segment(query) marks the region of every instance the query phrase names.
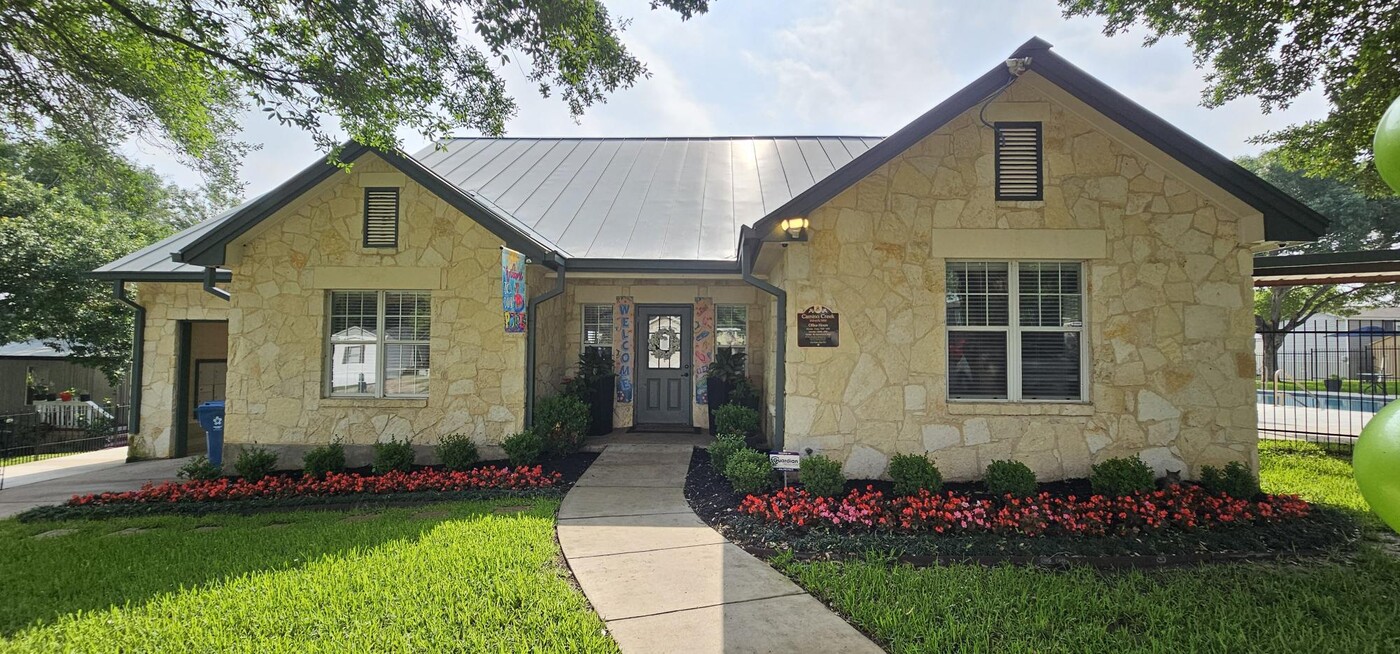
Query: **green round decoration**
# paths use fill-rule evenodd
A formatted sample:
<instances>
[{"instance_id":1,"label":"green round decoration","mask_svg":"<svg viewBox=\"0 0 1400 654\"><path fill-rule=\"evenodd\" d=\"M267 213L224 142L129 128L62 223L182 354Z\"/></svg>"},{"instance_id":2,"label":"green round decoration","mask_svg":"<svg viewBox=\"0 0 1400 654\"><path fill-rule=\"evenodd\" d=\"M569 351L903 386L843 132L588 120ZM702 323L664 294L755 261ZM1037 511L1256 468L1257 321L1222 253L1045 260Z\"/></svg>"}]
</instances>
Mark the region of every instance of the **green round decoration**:
<instances>
[{"instance_id":1,"label":"green round decoration","mask_svg":"<svg viewBox=\"0 0 1400 654\"><path fill-rule=\"evenodd\" d=\"M1398 96L1383 115L1377 127L1373 143L1374 162L1381 177L1395 192L1400 193L1400 98Z\"/></svg>"},{"instance_id":2,"label":"green round decoration","mask_svg":"<svg viewBox=\"0 0 1400 654\"><path fill-rule=\"evenodd\" d=\"M1363 429L1354 447L1353 456L1354 477L1363 496L1374 511L1393 529L1400 533L1400 399L1390 403L1377 413Z\"/></svg>"}]
</instances>

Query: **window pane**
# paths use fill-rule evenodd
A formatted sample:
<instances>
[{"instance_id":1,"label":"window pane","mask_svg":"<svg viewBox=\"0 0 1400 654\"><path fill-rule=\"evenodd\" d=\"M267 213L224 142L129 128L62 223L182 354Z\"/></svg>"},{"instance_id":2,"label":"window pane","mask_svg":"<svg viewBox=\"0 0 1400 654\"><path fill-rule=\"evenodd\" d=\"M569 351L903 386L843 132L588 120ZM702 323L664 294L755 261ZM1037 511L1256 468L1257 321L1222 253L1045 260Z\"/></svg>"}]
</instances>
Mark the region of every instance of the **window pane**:
<instances>
[{"instance_id":1,"label":"window pane","mask_svg":"<svg viewBox=\"0 0 1400 654\"><path fill-rule=\"evenodd\" d=\"M1009 264L993 262L949 262L947 272L947 324L951 326L1004 326L1009 324Z\"/></svg>"},{"instance_id":2,"label":"window pane","mask_svg":"<svg viewBox=\"0 0 1400 654\"><path fill-rule=\"evenodd\" d=\"M372 292L331 292L330 314L330 336L333 341L374 341L377 337L378 294Z\"/></svg>"},{"instance_id":3,"label":"window pane","mask_svg":"<svg viewBox=\"0 0 1400 654\"><path fill-rule=\"evenodd\" d=\"M716 310L716 346L722 348L741 349L747 345L747 306L741 305L717 305Z\"/></svg>"},{"instance_id":4,"label":"window pane","mask_svg":"<svg viewBox=\"0 0 1400 654\"><path fill-rule=\"evenodd\" d=\"M1000 332L965 332L951 331L948 336L949 388L949 398L1003 399L1007 397L1007 334Z\"/></svg>"},{"instance_id":5,"label":"window pane","mask_svg":"<svg viewBox=\"0 0 1400 654\"><path fill-rule=\"evenodd\" d=\"M1082 320L1081 309L1081 264L1069 262L1024 262L1019 264L1018 270L1020 325L1025 326L1053 327L1076 326Z\"/></svg>"},{"instance_id":6,"label":"window pane","mask_svg":"<svg viewBox=\"0 0 1400 654\"><path fill-rule=\"evenodd\" d=\"M429 366L429 346L420 344L391 344L386 346L385 369L385 395L423 395L428 393Z\"/></svg>"},{"instance_id":7,"label":"window pane","mask_svg":"<svg viewBox=\"0 0 1400 654\"><path fill-rule=\"evenodd\" d=\"M1081 340L1079 332L1030 332L1021 334L1022 354L1022 399L1043 399L1076 400L1081 399L1080 369L1081 358L1080 344Z\"/></svg>"},{"instance_id":8,"label":"window pane","mask_svg":"<svg viewBox=\"0 0 1400 654\"><path fill-rule=\"evenodd\" d=\"M645 345L648 349L648 367L652 369L678 369L682 367L681 317L677 315L660 315L650 317L648 321L648 339Z\"/></svg>"},{"instance_id":9,"label":"window pane","mask_svg":"<svg viewBox=\"0 0 1400 654\"><path fill-rule=\"evenodd\" d=\"M330 395L377 395L379 390L376 373L378 346L372 343L364 344L337 344L332 345L330 380Z\"/></svg>"},{"instance_id":10,"label":"window pane","mask_svg":"<svg viewBox=\"0 0 1400 654\"><path fill-rule=\"evenodd\" d=\"M427 341L430 337L430 297L429 293L413 292L387 292L383 295L385 299L385 323L386 339L396 341Z\"/></svg>"},{"instance_id":11,"label":"window pane","mask_svg":"<svg viewBox=\"0 0 1400 654\"><path fill-rule=\"evenodd\" d=\"M612 315L612 305L585 305L583 313L583 345L588 346L611 346L613 342L612 337L613 320Z\"/></svg>"}]
</instances>

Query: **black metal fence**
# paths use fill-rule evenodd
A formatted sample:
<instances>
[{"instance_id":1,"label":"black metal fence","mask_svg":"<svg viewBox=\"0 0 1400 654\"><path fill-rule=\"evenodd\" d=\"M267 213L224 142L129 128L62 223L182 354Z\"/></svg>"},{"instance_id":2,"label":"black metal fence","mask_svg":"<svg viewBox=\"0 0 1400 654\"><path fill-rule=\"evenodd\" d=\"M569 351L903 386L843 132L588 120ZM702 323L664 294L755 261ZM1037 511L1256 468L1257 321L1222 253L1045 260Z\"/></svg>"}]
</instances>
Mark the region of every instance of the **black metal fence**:
<instances>
[{"instance_id":1,"label":"black metal fence","mask_svg":"<svg viewBox=\"0 0 1400 654\"><path fill-rule=\"evenodd\" d=\"M66 455L128 445L127 427L130 409L127 405L105 405L100 408L85 412L76 423L59 425L38 411L0 415L0 488L3 488L5 468Z\"/></svg>"},{"instance_id":2,"label":"black metal fence","mask_svg":"<svg viewBox=\"0 0 1400 654\"><path fill-rule=\"evenodd\" d=\"M1289 332L1261 330L1256 333L1255 342L1257 408L1261 438L1305 440L1338 450L1349 450L1362 429L1380 409L1400 396L1400 334L1393 320L1313 320Z\"/></svg>"}]
</instances>

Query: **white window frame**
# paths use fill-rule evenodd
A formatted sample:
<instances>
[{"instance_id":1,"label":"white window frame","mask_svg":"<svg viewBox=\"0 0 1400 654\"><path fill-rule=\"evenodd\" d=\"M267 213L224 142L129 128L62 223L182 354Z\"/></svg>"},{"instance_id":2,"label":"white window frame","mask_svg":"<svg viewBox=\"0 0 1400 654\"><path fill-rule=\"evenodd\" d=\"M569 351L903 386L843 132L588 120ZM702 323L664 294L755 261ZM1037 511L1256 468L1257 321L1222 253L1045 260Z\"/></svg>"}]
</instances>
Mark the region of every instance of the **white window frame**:
<instances>
[{"instance_id":1,"label":"white window frame","mask_svg":"<svg viewBox=\"0 0 1400 654\"><path fill-rule=\"evenodd\" d=\"M1029 259L947 259L946 264L963 263L1008 264L1008 324L1004 326L954 326L947 323L947 295L944 296L943 318L945 335L943 349L946 370L951 369L952 362L947 360L952 332L988 332L1005 333L1007 340L1006 398L980 398L952 397L951 384L945 384L945 397L949 403L1091 404L1090 381L1092 377L1088 320L1089 306L1087 282L1088 262L1080 260ZM1019 269L1021 264L1035 264L1039 263L1074 263L1080 266L1080 324L1079 328L1032 326L1019 325L1020 309ZM1027 332L1078 333L1080 354L1079 387L1079 399L1043 399L1022 397L1022 351L1020 335Z\"/></svg>"},{"instance_id":2,"label":"white window frame","mask_svg":"<svg viewBox=\"0 0 1400 654\"><path fill-rule=\"evenodd\" d=\"M387 384L386 364L388 345L425 345L430 347L429 390L432 385L431 340L390 339L385 328L387 312L385 297L386 293L405 293L424 294L428 296L430 305L429 313L430 333L433 312L431 308L432 295L430 291L417 289L333 289L325 292L325 313L323 343L325 353L323 357L323 397L329 399L426 399L429 393L413 394L390 394L386 392ZM334 293L376 293L376 341L333 341L331 332L333 299ZM334 392L332 378L334 359L334 347L338 345L376 345L375 371L378 380L375 393L358 393Z\"/></svg>"},{"instance_id":3,"label":"white window frame","mask_svg":"<svg viewBox=\"0 0 1400 654\"><path fill-rule=\"evenodd\" d=\"M716 334L718 334L720 309L724 307L737 307L743 309L744 313L744 321L743 325L744 333L744 345L737 348L743 351L745 355L745 367L748 367L749 342L749 337L751 333L749 319L749 306L745 304L715 304L715 322ZM715 347L717 352L720 346L716 339ZM734 346L723 346L732 348Z\"/></svg>"},{"instance_id":4,"label":"white window frame","mask_svg":"<svg viewBox=\"0 0 1400 654\"><path fill-rule=\"evenodd\" d=\"M613 333L615 324L615 305L606 303L586 303L580 305L580 354L585 352L591 347L608 348L615 348L616 339ZM588 313L590 307L607 307L609 319L608 338L608 343L588 343L589 319Z\"/></svg>"}]
</instances>

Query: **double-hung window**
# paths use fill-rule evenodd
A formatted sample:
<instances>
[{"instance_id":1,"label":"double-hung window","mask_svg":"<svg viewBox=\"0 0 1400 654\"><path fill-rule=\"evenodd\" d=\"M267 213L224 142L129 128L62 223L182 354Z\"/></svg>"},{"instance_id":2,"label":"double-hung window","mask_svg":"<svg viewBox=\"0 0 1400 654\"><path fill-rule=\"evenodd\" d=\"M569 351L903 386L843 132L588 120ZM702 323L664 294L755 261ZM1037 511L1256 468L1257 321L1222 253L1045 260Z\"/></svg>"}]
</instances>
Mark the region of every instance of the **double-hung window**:
<instances>
[{"instance_id":1,"label":"double-hung window","mask_svg":"<svg viewBox=\"0 0 1400 654\"><path fill-rule=\"evenodd\" d=\"M585 353L594 354L606 352L610 357L613 344L613 304L587 304L583 306L582 325L582 346Z\"/></svg>"},{"instance_id":2,"label":"double-hung window","mask_svg":"<svg viewBox=\"0 0 1400 654\"><path fill-rule=\"evenodd\" d=\"M716 305L715 342L717 351L727 351L732 354L746 353L747 347L747 305Z\"/></svg>"},{"instance_id":3,"label":"double-hung window","mask_svg":"<svg viewBox=\"0 0 1400 654\"><path fill-rule=\"evenodd\" d=\"M329 318L327 341L327 395L331 397L422 397L428 394L430 370L430 293L421 291L331 291L328 298Z\"/></svg>"},{"instance_id":4,"label":"double-hung window","mask_svg":"<svg viewBox=\"0 0 1400 654\"><path fill-rule=\"evenodd\" d=\"M948 262L946 309L949 399L958 400L1081 401L1086 397L1086 376L1083 304L1083 264L1076 262L1001 261L997 262Z\"/></svg>"}]
</instances>

